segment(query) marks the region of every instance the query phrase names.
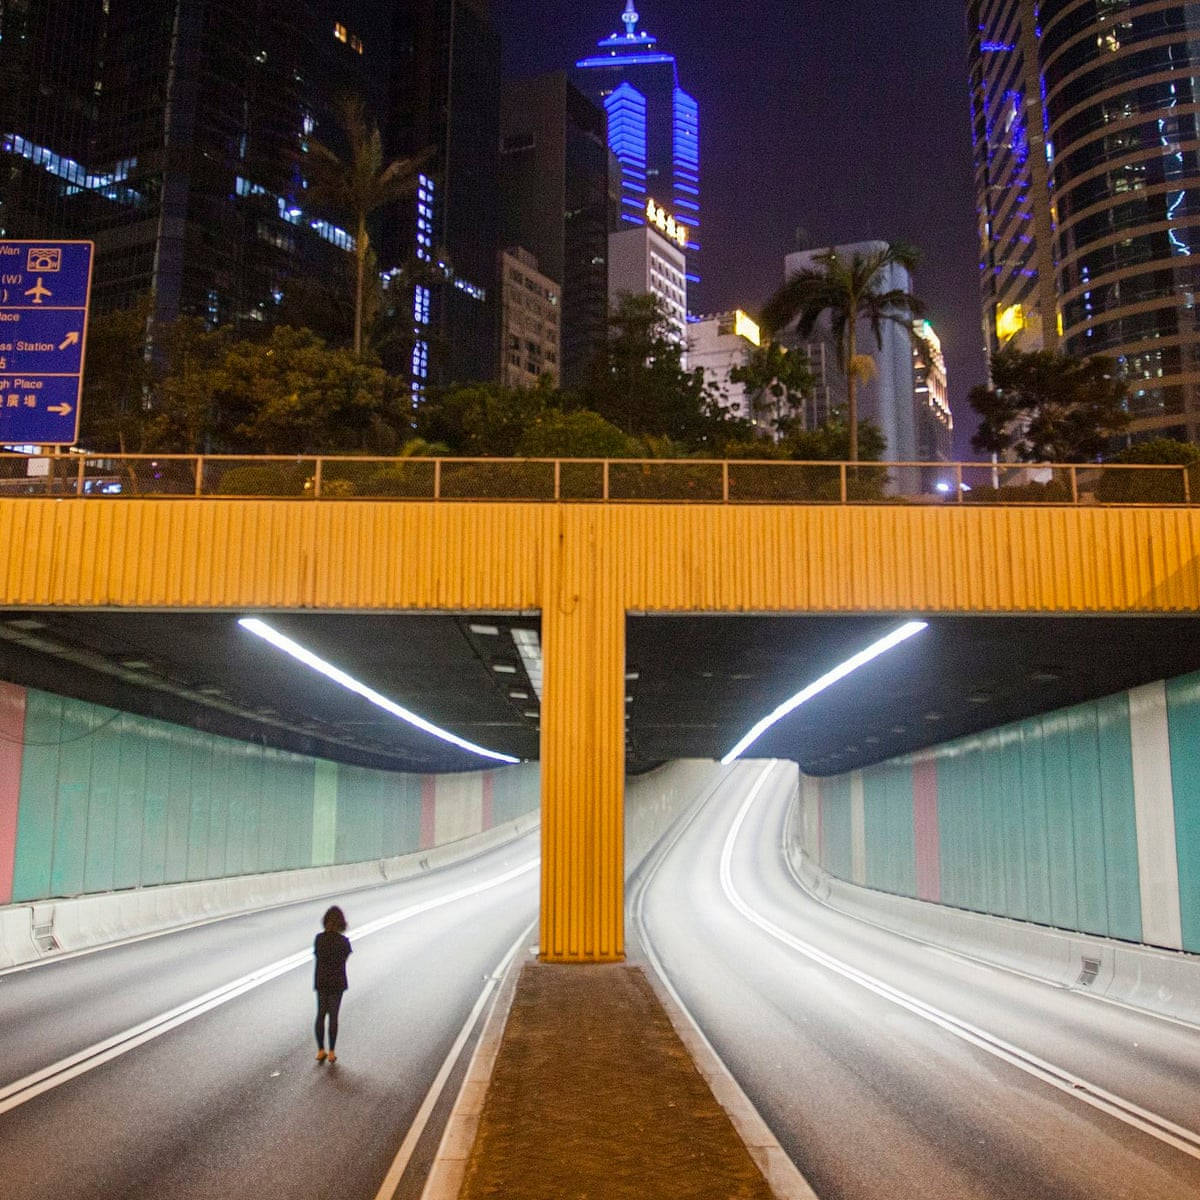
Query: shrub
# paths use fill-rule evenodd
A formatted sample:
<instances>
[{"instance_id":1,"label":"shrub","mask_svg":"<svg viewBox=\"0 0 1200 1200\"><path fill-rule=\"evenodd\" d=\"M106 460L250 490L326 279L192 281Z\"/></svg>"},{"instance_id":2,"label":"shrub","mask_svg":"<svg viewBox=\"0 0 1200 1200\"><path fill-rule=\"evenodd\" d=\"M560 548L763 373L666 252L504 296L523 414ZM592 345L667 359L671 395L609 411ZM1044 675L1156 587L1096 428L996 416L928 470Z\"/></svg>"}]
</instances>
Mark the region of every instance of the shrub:
<instances>
[{"instance_id":1,"label":"shrub","mask_svg":"<svg viewBox=\"0 0 1200 1200\"><path fill-rule=\"evenodd\" d=\"M1176 470L1118 470L1103 470L1096 488L1096 499L1102 503L1183 503L1186 498L1183 474ZM1157 438L1134 444L1107 461L1109 465L1186 466L1194 489L1200 479L1200 449L1193 444L1168 438Z\"/></svg>"},{"instance_id":2,"label":"shrub","mask_svg":"<svg viewBox=\"0 0 1200 1200\"><path fill-rule=\"evenodd\" d=\"M230 467L221 473L215 487L210 489L213 494L221 495L257 497L301 497L312 494L308 487L312 474L312 466L304 463L279 463L275 464L259 464Z\"/></svg>"}]
</instances>

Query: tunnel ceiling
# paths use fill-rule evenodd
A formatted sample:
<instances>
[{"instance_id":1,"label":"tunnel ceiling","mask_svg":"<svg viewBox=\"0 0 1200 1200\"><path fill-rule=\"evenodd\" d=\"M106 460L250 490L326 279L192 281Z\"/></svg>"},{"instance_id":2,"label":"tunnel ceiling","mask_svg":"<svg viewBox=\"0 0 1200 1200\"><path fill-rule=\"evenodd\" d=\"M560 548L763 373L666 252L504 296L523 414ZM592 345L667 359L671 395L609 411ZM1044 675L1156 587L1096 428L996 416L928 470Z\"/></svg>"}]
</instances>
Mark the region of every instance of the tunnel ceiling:
<instances>
[{"instance_id":1,"label":"tunnel ceiling","mask_svg":"<svg viewBox=\"0 0 1200 1200\"><path fill-rule=\"evenodd\" d=\"M238 628L237 614L55 611L0 612L0 678L229 736L362 765L413 771L474 770L487 762L421 734ZM812 774L833 774L1200 667L1200 628L1194 620L1170 618L934 617L928 630L796 710L755 744L753 755L793 758ZM634 769L685 757L719 758L758 720L796 692L902 623L907 617L675 616L629 618L627 640L629 760ZM511 633L541 630L536 615L407 615L279 614L267 617L281 632L401 705L475 743L521 759L537 758L539 720L537 687Z\"/></svg>"}]
</instances>

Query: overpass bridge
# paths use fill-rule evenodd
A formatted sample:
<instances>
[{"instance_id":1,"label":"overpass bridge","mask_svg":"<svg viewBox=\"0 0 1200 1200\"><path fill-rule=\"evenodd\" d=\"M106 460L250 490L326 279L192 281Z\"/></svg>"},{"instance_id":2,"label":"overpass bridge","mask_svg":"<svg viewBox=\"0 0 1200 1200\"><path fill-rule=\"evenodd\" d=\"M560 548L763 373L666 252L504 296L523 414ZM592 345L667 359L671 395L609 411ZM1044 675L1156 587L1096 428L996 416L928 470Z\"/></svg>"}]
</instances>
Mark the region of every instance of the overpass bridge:
<instances>
[{"instance_id":1,"label":"overpass bridge","mask_svg":"<svg viewBox=\"0 0 1200 1200\"><path fill-rule=\"evenodd\" d=\"M328 460L90 459L81 456L10 476L0 498L0 595L8 658L33 672L55 657L64 678L109 666L109 681L137 670L115 658L133 620L165 661L187 644L178 618L209 622L226 671L257 662L227 636L232 617L257 617L305 642L341 646L364 674L394 651L388 638L364 637L362 620L450 621L446 635L495 683L480 630L516 629L538 635L542 696L533 716L483 707L468 724L496 735L513 759L540 758L543 825L541 954L553 962L614 962L624 955L623 799L629 742L647 762L691 752L719 758L766 708L907 618L928 621L936 648L922 661L910 645L825 712L826 739L795 715L756 747L832 777L1001 723L1153 682L1200 666L1188 634L1200 597L1200 523L1186 470L1061 467L1013 481L977 464L855 467L847 464L547 463ZM352 762L394 764L416 748L350 732L333 715L322 727L259 713L279 736L332 746ZM230 680L163 689L164 703L187 704ZM640 694L668 721L635 720ZM209 695L211 709L238 721L238 706ZM384 626L402 644L415 625ZM717 709L717 719L699 719L706 699ZM862 827L844 845L856 854Z\"/></svg>"}]
</instances>

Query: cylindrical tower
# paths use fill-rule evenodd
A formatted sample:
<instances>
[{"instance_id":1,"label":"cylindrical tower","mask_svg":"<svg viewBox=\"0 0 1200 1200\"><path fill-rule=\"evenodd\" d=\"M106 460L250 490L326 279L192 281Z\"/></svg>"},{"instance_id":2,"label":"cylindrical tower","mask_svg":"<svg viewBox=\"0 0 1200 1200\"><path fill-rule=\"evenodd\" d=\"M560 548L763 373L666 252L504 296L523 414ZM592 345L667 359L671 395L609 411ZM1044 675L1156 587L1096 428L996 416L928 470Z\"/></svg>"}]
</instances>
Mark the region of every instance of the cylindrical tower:
<instances>
[{"instance_id":1,"label":"cylindrical tower","mask_svg":"<svg viewBox=\"0 0 1200 1200\"><path fill-rule=\"evenodd\" d=\"M968 0L980 213L985 321L993 351L1014 336L1083 356L1101 354L1116 358L1130 378L1134 434L1162 434L1200 440L1200 319L1195 300L1200 278L1200 0ZM1053 317L1046 275L1053 273Z\"/></svg>"},{"instance_id":2,"label":"cylindrical tower","mask_svg":"<svg viewBox=\"0 0 1200 1200\"><path fill-rule=\"evenodd\" d=\"M1057 270L1064 346L1071 354L1107 354L1119 358L1132 384L1132 407L1137 429L1200 439L1200 321L1196 304L1200 272L1200 3L1164 3L1160 0L1043 0L1040 6L1042 64L1055 205Z\"/></svg>"}]
</instances>

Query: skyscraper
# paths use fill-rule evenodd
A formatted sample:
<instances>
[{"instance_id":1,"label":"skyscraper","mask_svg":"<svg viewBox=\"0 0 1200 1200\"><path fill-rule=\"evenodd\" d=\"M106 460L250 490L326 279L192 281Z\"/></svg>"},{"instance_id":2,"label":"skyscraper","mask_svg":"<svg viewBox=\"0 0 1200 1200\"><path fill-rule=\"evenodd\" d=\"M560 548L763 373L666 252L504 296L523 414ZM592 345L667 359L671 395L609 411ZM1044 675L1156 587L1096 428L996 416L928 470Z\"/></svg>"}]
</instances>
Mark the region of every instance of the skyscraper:
<instances>
[{"instance_id":1,"label":"skyscraper","mask_svg":"<svg viewBox=\"0 0 1200 1200\"><path fill-rule=\"evenodd\" d=\"M540 270L562 288L562 384L569 389L581 388L607 336L608 295L609 169L605 114L572 85L563 71L506 83L502 91L500 176L502 199L502 240L506 246L522 246L537 258Z\"/></svg>"},{"instance_id":2,"label":"skyscraper","mask_svg":"<svg viewBox=\"0 0 1200 1200\"><path fill-rule=\"evenodd\" d=\"M1195 149L1200 133L1200 3L1153 0L968 0L968 27L985 339L992 353L1004 345L1058 347L1074 355L1114 356L1130 380L1134 436L1168 435L1200 441L1200 326L1195 299L1200 286L1200 160Z\"/></svg>"},{"instance_id":3,"label":"skyscraper","mask_svg":"<svg viewBox=\"0 0 1200 1200\"><path fill-rule=\"evenodd\" d=\"M860 322L857 331L858 353L874 359L873 377L858 386L858 411L860 419L873 421L885 438L884 460L910 463L922 459L921 448L929 443L922 429L929 416L924 396L918 397L914 365L913 340L906 327L891 321L883 321L877 337L869 322ZM784 336L785 344L806 351L817 369L824 367L822 383L831 409L844 409L848 401L845 373L837 364L831 372L828 365L837 363L837 347L826 318L821 319L806 345L794 331ZM912 292L912 277L906 268L894 262L881 272L875 284L881 292ZM820 259L828 250L805 250L786 255L784 276L789 279L804 270L820 268ZM875 254L887 248L887 242L869 242L833 247L838 257L845 260ZM824 344L825 354L818 350Z\"/></svg>"},{"instance_id":4,"label":"skyscraper","mask_svg":"<svg viewBox=\"0 0 1200 1200\"><path fill-rule=\"evenodd\" d=\"M343 94L363 97L369 119L380 126L386 158L430 151L419 197L372 215L371 235L381 271L420 263L424 280L406 290L415 341L411 369L418 394L429 383L494 377L497 347L499 42L488 20L485 0L203 0L5 0L0 8L0 226L11 236L91 236L98 245L93 301L99 309L123 307L151 294L158 319L195 315L212 325L273 320L301 286L323 287L329 296L348 297L352 238L347 214L323 210L309 190L304 157L314 137L345 154L334 110Z\"/></svg>"},{"instance_id":5,"label":"skyscraper","mask_svg":"<svg viewBox=\"0 0 1200 1200\"><path fill-rule=\"evenodd\" d=\"M599 53L576 63L576 84L607 111L609 144L621 163L622 193L619 221L628 227L646 224L647 201L652 199L687 222L691 235L687 250L692 299L701 275L699 267L701 232L700 123L698 102L680 87L675 57L659 49L656 37L637 28L641 19L633 0L625 0L624 33L614 33L597 43Z\"/></svg>"}]
</instances>

